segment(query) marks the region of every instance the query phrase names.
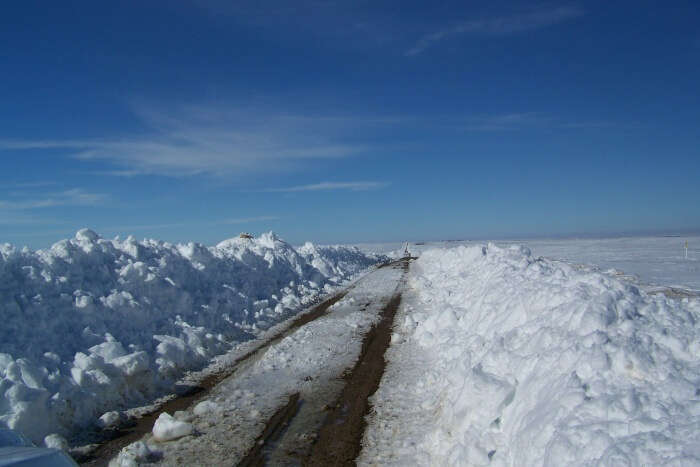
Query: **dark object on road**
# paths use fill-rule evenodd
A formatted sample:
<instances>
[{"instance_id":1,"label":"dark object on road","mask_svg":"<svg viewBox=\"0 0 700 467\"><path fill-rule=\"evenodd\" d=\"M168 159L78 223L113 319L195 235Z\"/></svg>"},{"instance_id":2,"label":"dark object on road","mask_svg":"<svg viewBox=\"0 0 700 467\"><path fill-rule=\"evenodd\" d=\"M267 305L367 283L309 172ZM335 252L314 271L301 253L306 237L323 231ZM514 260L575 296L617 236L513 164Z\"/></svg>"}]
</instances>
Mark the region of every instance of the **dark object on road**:
<instances>
[{"instance_id":1,"label":"dark object on road","mask_svg":"<svg viewBox=\"0 0 700 467\"><path fill-rule=\"evenodd\" d=\"M21 434L12 430L0 429L0 466L11 466L15 465L25 467L76 467L77 465L68 455L59 449L47 448L37 448Z\"/></svg>"}]
</instances>

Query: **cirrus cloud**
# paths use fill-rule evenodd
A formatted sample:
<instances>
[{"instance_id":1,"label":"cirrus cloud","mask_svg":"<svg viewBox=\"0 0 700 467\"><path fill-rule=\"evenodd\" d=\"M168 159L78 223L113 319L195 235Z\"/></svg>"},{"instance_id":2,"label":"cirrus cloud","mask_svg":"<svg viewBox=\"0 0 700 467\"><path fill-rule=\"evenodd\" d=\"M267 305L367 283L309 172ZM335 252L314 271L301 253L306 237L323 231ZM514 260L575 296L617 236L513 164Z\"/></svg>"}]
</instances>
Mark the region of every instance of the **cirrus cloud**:
<instances>
[{"instance_id":1,"label":"cirrus cloud","mask_svg":"<svg viewBox=\"0 0 700 467\"><path fill-rule=\"evenodd\" d=\"M58 192L49 193L40 197L18 200L14 199L8 200L0 200L0 209L5 210L25 210L63 206L81 206L96 205L107 199L106 195L98 193L91 193L79 188L75 188Z\"/></svg>"},{"instance_id":2,"label":"cirrus cloud","mask_svg":"<svg viewBox=\"0 0 700 467\"><path fill-rule=\"evenodd\" d=\"M354 182L326 182L281 188L272 188L263 191L268 192L300 192L338 190L361 191L365 191L377 189L390 185L386 182L362 181L356 181Z\"/></svg>"},{"instance_id":3,"label":"cirrus cloud","mask_svg":"<svg viewBox=\"0 0 700 467\"><path fill-rule=\"evenodd\" d=\"M583 10L575 6L568 5L551 8L538 8L523 13L506 16L484 19L463 21L444 28L426 35L419 39L415 45L405 52L406 57L417 55L441 41L457 36L467 34L486 36L501 36L510 35L551 26L580 16L584 14Z\"/></svg>"},{"instance_id":4,"label":"cirrus cloud","mask_svg":"<svg viewBox=\"0 0 700 467\"><path fill-rule=\"evenodd\" d=\"M181 176L200 174L216 175L260 171L286 170L310 159L327 159L347 157L367 151L369 147L360 143L346 143L345 132L348 127L382 124L378 121L357 119L348 125L350 119L258 112L200 106L183 106L172 110L141 107L136 109L136 114L149 132L147 136L122 139L83 139L0 141L0 150L24 150L65 149L73 158L86 161L106 161L114 165L116 169L99 173L127 177L146 174Z\"/></svg>"}]
</instances>

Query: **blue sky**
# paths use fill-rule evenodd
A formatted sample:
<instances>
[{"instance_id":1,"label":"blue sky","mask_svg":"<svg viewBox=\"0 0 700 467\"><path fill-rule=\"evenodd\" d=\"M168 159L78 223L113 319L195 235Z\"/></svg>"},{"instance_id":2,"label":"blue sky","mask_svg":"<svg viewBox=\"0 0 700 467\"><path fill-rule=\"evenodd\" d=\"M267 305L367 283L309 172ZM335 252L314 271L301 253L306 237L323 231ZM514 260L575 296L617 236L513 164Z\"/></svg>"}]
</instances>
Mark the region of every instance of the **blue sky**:
<instances>
[{"instance_id":1,"label":"blue sky","mask_svg":"<svg viewBox=\"0 0 700 467\"><path fill-rule=\"evenodd\" d=\"M556 2L268 1L178 0L141 2L10 2L0 20L0 241L42 248L86 225L106 237L127 235L212 244L243 231L275 230L290 241L344 242L566 235L602 235L629 232L679 232L700 229L700 6L696 1L652 2Z\"/></svg>"}]
</instances>

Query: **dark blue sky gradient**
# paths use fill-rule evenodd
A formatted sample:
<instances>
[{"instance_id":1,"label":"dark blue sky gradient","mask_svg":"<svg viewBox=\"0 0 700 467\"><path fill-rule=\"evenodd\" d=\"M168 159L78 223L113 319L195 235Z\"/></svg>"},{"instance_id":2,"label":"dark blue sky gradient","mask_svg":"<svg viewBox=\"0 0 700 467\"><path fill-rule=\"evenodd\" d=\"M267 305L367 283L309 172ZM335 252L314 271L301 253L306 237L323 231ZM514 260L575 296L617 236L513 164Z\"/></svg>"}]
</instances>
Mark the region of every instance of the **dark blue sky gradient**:
<instances>
[{"instance_id":1,"label":"dark blue sky gradient","mask_svg":"<svg viewBox=\"0 0 700 467\"><path fill-rule=\"evenodd\" d=\"M276 230L290 241L345 242L651 232L670 233L700 229L700 31L697 27L700 5L695 1L657 2L495 2L269 1L196 0L160 2L14 2L5 6L0 21L0 241L42 248L86 225L106 237L117 234L212 243L244 231Z\"/></svg>"}]
</instances>

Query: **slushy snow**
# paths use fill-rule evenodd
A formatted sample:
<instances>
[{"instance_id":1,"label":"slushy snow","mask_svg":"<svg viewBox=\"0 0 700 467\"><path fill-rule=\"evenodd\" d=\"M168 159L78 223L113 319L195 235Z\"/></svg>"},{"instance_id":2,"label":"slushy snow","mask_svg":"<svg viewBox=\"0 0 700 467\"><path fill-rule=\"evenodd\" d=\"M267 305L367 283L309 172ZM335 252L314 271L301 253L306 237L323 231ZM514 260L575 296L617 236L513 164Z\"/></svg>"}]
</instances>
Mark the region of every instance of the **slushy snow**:
<instances>
[{"instance_id":1,"label":"slushy snow","mask_svg":"<svg viewBox=\"0 0 700 467\"><path fill-rule=\"evenodd\" d=\"M210 248L196 243L174 244L153 240L107 240L84 228L71 239L61 241L46 250L17 249L8 244L0 245L0 388L0 425L21 431L38 444L48 434L71 435L76 429L93 423L107 428L119 423L119 410L146 403L161 394L172 392L172 384L187 370L203 367L212 357L230 350L235 344L254 338L264 330L289 317L381 259L350 247L321 247L308 243L297 250L271 232L254 239L232 238Z\"/></svg>"},{"instance_id":2,"label":"slushy snow","mask_svg":"<svg viewBox=\"0 0 700 467\"><path fill-rule=\"evenodd\" d=\"M532 256L527 248L490 245L426 251L412 266L409 278L410 290L404 294L388 356L389 364L378 390L373 397L374 410L363 443L359 464L406 465L700 465L700 300L694 298L674 299L648 294L628 282L607 275Z\"/></svg>"}]
</instances>

